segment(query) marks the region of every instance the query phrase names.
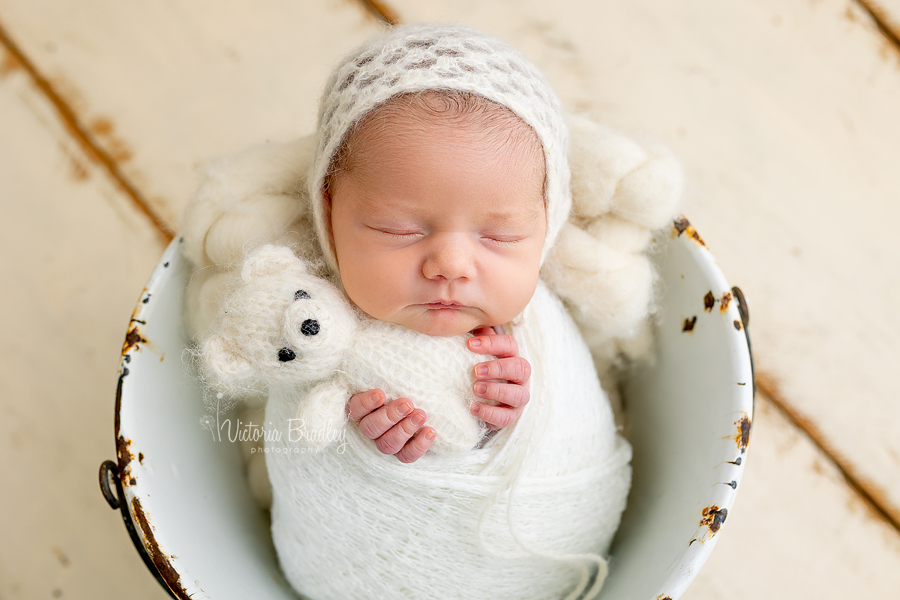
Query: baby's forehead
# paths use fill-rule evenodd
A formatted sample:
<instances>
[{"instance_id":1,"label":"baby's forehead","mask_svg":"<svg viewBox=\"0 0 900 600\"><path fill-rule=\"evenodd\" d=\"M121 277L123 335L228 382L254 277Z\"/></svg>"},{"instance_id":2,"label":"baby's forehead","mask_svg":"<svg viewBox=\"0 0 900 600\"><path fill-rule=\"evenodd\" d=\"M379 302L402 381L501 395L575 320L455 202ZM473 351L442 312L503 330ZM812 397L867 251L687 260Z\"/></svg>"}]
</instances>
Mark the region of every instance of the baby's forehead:
<instances>
[{"instance_id":1,"label":"baby's forehead","mask_svg":"<svg viewBox=\"0 0 900 600\"><path fill-rule=\"evenodd\" d=\"M381 150L385 145L415 144L429 138L437 129L451 129L482 146L492 147L495 152L526 157L543 156L540 138L531 126L507 106L472 93L450 90L427 90L420 92L399 95L370 110L351 127L336 155L335 162L340 163L377 148Z\"/></svg>"}]
</instances>

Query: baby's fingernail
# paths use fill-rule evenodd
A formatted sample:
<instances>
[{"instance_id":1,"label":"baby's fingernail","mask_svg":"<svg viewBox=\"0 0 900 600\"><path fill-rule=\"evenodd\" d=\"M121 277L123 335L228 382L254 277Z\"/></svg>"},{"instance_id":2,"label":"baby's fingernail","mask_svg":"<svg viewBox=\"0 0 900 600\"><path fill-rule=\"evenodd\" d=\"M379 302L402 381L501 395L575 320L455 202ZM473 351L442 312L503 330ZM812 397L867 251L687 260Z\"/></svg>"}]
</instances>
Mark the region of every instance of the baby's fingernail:
<instances>
[{"instance_id":1,"label":"baby's fingernail","mask_svg":"<svg viewBox=\"0 0 900 600\"><path fill-rule=\"evenodd\" d=\"M487 375L488 371L488 367L484 365L483 365L475 367L475 372L477 376L483 376Z\"/></svg>"},{"instance_id":2,"label":"baby's fingernail","mask_svg":"<svg viewBox=\"0 0 900 600\"><path fill-rule=\"evenodd\" d=\"M401 401L398 407L402 414L405 414L412 410L412 406L410 402L405 400Z\"/></svg>"},{"instance_id":3,"label":"baby's fingernail","mask_svg":"<svg viewBox=\"0 0 900 600\"><path fill-rule=\"evenodd\" d=\"M417 412L413 414L410 420L413 425L417 426L421 426L425 421L425 416L421 413Z\"/></svg>"},{"instance_id":4,"label":"baby's fingernail","mask_svg":"<svg viewBox=\"0 0 900 600\"><path fill-rule=\"evenodd\" d=\"M472 347L478 347L482 346L482 342L483 341L478 338L471 338L469 341L469 345Z\"/></svg>"},{"instance_id":5,"label":"baby's fingernail","mask_svg":"<svg viewBox=\"0 0 900 600\"><path fill-rule=\"evenodd\" d=\"M433 440L435 437L435 432L433 429L429 429L428 431L424 433L424 436L426 440Z\"/></svg>"},{"instance_id":6,"label":"baby's fingernail","mask_svg":"<svg viewBox=\"0 0 900 600\"><path fill-rule=\"evenodd\" d=\"M471 410L472 414L478 415L481 411L481 405L478 403L476 403L472 405Z\"/></svg>"},{"instance_id":7,"label":"baby's fingernail","mask_svg":"<svg viewBox=\"0 0 900 600\"><path fill-rule=\"evenodd\" d=\"M475 384L474 389L475 393L481 395L481 394L485 394L487 390L487 385L485 384Z\"/></svg>"}]
</instances>

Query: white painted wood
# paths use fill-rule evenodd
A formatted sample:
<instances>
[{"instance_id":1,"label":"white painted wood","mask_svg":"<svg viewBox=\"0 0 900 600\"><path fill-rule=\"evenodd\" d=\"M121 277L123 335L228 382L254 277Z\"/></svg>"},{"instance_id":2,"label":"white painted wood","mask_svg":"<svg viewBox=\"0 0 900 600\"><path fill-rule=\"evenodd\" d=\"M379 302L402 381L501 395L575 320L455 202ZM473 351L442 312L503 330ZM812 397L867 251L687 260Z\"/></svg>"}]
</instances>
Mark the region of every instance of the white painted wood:
<instances>
[{"instance_id":1,"label":"white painted wood","mask_svg":"<svg viewBox=\"0 0 900 600\"><path fill-rule=\"evenodd\" d=\"M344 0L305 2L270 0L265 2L221 1L133 3L104 0L0 0L0 18L12 37L74 111L82 124L113 158L159 216L173 231L178 229L184 207L196 185L195 168L207 160L268 140L288 140L311 132L314 126L316 103L332 64L344 53L380 28L379 23L355 2Z\"/></svg>"},{"instance_id":2,"label":"white painted wood","mask_svg":"<svg viewBox=\"0 0 900 600\"><path fill-rule=\"evenodd\" d=\"M683 159L690 183L684 208L712 249L727 278L744 289L752 312L751 328L758 368L770 375L787 401L813 424L860 478L869 483L895 517L900 518L900 395L894 378L900 358L900 321L893 314L900 301L900 250L895 231L900 215L900 57L864 11L852 0L720 2L714 0L550 3L535 0L484 3L473 0L394 0L392 4L403 20L451 20L488 30L518 47L544 70L568 106L631 132L645 132L663 140Z\"/></svg>"},{"instance_id":3,"label":"white painted wood","mask_svg":"<svg viewBox=\"0 0 900 600\"><path fill-rule=\"evenodd\" d=\"M749 460L735 505L720 533L717 547L695 581L682 598L686 600L778 600L799 599L844 600L852 598L894 598L900 588L900 537L872 512L848 486L833 464L763 396L758 399L749 452Z\"/></svg>"},{"instance_id":4,"label":"white painted wood","mask_svg":"<svg viewBox=\"0 0 900 600\"><path fill-rule=\"evenodd\" d=\"M0 337L0 579L0 598L165 598L164 592L144 567L119 517L102 498L97 479L101 461L115 458L113 422L117 370L123 337L141 288L164 246L157 231L97 166L91 163L60 123L55 112L22 72L0 53L4 66L0 82L0 255L2 333Z\"/></svg>"},{"instance_id":5,"label":"white painted wood","mask_svg":"<svg viewBox=\"0 0 900 600\"><path fill-rule=\"evenodd\" d=\"M891 229L900 214L899 57L854 2L835 0L742 3L709 0L551 3L391 0L403 18L451 18L494 32L525 51L549 76L568 105L629 131L645 131L665 141L683 157L691 183L686 208L729 279L743 287L750 303L757 365L778 379L782 393L866 479L884 490L890 507L900 507L900 419L892 374L900 356L898 248ZM113 457L111 402L118 348L131 307L162 246L141 216L83 155L40 97L17 71L0 80L0 208L4 222L2 276L17 285L0 296L0 310L8 316L0 342L0 480L15 483L0 490L0 597L43 597L60 588L66 597L163 597L135 554L119 520L98 495L95 471L101 460ZM379 26L350 2L246 4L214 2L141 5L115 2L0 0L0 21L174 230L193 185L193 169L200 161L262 139L288 139L311 129L315 98L332 61ZM891 597L898 558L895 532L871 518L841 478L796 430L760 403L743 489L710 560L685 598ZM876 0L893 16L897 0Z\"/></svg>"}]
</instances>

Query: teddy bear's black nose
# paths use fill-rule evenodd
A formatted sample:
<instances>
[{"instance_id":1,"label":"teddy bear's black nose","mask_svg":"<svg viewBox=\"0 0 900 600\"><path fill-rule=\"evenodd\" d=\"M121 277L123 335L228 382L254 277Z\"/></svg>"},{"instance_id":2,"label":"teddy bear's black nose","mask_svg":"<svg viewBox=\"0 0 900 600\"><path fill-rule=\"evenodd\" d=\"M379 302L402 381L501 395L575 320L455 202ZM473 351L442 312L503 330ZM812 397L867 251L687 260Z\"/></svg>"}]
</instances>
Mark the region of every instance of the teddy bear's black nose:
<instances>
[{"instance_id":1,"label":"teddy bear's black nose","mask_svg":"<svg viewBox=\"0 0 900 600\"><path fill-rule=\"evenodd\" d=\"M306 336L313 336L318 334L320 329L319 322L313 319L306 319L301 325L300 329L302 334Z\"/></svg>"}]
</instances>

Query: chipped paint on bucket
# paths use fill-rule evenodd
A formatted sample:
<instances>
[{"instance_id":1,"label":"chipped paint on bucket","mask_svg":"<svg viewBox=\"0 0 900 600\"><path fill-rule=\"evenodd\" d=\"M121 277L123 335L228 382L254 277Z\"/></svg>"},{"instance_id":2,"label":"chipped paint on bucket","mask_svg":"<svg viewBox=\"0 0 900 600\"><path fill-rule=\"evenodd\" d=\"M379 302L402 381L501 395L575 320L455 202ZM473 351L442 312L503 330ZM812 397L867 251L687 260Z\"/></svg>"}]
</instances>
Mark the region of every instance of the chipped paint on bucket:
<instances>
[{"instance_id":1,"label":"chipped paint on bucket","mask_svg":"<svg viewBox=\"0 0 900 600\"><path fill-rule=\"evenodd\" d=\"M655 255L662 276L663 296L654 361L637 367L624 386L634 457L633 489L612 552L610 574L599 596L604 600L677 600L707 559L728 519L745 465L753 411L753 376L749 342L740 311L741 297L733 294L698 232L683 217L675 221L671 236ZM176 238L169 246L140 297L125 337L116 400L115 435L121 496L150 564L176 598L234 598L287 599L297 597L280 574L265 512L258 508L246 487L240 444L219 441L200 425L206 415L199 381L181 356L188 343L183 327L182 306L190 272L181 250L182 238Z\"/></svg>"},{"instance_id":2,"label":"chipped paint on bucket","mask_svg":"<svg viewBox=\"0 0 900 600\"><path fill-rule=\"evenodd\" d=\"M634 448L634 478L629 503L612 549L613 559L609 577L600 595L605 600L680 598L706 561L726 524L745 468L753 411L753 372L747 332L733 323L742 323L740 298L727 283L704 241L686 218L675 221L669 241L660 247L654 258L660 269L662 292L662 315L657 328L654 360L635 369L624 386L631 438Z\"/></svg>"}]
</instances>

